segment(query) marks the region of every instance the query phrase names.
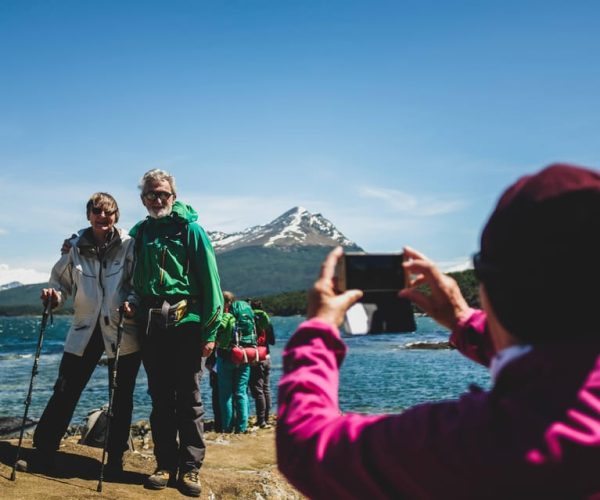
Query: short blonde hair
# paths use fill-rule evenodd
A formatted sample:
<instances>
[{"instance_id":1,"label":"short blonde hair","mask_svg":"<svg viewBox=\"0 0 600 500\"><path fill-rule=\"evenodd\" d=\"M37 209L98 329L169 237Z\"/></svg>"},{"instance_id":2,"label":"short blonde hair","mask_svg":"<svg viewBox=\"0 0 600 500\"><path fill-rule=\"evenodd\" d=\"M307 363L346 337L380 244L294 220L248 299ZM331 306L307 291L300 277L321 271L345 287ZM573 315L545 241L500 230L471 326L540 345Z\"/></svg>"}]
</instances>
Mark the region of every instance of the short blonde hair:
<instances>
[{"instance_id":1,"label":"short blonde hair","mask_svg":"<svg viewBox=\"0 0 600 500\"><path fill-rule=\"evenodd\" d=\"M138 186L142 193L143 196L144 190L147 184L153 182L161 182L166 180L169 184L171 189L172 194L176 195L176 186L174 177L168 172L160 169L151 169L144 174L140 181L139 186Z\"/></svg>"},{"instance_id":2,"label":"short blonde hair","mask_svg":"<svg viewBox=\"0 0 600 500\"><path fill-rule=\"evenodd\" d=\"M93 194L92 194L86 205L86 213L88 220L90 215L92 208L96 207L108 211L115 213L115 222L118 222L120 213L117 203L114 197L107 193L103 192L98 192Z\"/></svg>"}]
</instances>

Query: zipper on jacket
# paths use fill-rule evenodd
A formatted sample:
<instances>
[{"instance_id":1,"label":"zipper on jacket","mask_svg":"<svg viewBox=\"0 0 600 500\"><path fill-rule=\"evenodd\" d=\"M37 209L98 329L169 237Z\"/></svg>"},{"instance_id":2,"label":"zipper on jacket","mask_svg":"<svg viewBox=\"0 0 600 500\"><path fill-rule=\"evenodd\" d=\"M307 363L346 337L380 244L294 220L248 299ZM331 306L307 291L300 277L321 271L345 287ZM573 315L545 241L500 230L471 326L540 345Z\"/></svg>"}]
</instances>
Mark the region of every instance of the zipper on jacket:
<instances>
[{"instance_id":1,"label":"zipper on jacket","mask_svg":"<svg viewBox=\"0 0 600 500\"><path fill-rule=\"evenodd\" d=\"M99 280L99 282L102 293L101 309L104 304L105 294L105 288L103 282L103 268L106 269L106 260L100 260L100 256L98 256L100 261ZM103 317L105 325L110 325L110 319L108 316L104 315Z\"/></svg>"},{"instance_id":2,"label":"zipper on jacket","mask_svg":"<svg viewBox=\"0 0 600 500\"><path fill-rule=\"evenodd\" d=\"M166 245L163 249L162 254L161 267L160 272L160 276L159 285L163 286L164 276L165 261L166 253Z\"/></svg>"}]
</instances>

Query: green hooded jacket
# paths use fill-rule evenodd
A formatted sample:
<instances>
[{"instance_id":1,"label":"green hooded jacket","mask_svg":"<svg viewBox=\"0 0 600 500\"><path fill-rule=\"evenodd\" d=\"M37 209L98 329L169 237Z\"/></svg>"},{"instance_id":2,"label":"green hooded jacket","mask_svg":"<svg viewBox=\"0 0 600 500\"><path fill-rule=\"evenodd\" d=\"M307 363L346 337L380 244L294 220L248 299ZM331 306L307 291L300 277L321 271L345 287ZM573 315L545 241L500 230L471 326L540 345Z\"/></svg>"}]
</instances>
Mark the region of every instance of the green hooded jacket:
<instances>
[{"instance_id":1,"label":"green hooded jacket","mask_svg":"<svg viewBox=\"0 0 600 500\"><path fill-rule=\"evenodd\" d=\"M148 217L134 226L129 234L136 239L136 262L133 279L135 292L142 301L146 298L178 296L190 296L193 300L188 301L188 312L175 326L191 322L200 322L201 334L206 342L214 341L220 322L223 306L223 301L215 255L209 239L202 227L196 223L198 217L196 211L190 206L176 201L169 216L158 219ZM183 241L187 236L187 244Z\"/></svg>"}]
</instances>

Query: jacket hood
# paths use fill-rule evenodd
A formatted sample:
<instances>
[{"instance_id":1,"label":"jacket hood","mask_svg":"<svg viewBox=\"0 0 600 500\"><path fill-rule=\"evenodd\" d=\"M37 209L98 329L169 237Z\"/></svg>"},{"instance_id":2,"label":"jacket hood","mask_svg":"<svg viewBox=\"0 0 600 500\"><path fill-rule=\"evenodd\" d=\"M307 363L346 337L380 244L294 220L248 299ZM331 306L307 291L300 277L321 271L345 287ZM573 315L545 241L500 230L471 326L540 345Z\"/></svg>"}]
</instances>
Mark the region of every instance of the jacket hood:
<instances>
[{"instance_id":1,"label":"jacket hood","mask_svg":"<svg viewBox=\"0 0 600 500\"><path fill-rule=\"evenodd\" d=\"M78 237L74 242L75 245L83 255L88 257L99 256L102 258L110 251L114 248L120 246L122 239L122 233L118 228L114 228L110 235L108 240L102 245L98 246L94 239L93 231L91 227L81 231L80 230Z\"/></svg>"},{"instance_id":2,"label":"jacket hood","mask_svg":"<svg viewBox=\"0 0 600 500\"><path fill-rule=\"evenodd\" d=\"M178 217L184 220L189 223L194 222L198 220L198 215L196 211L189 205L183 203L177 200L173 205L172 210L172 217Z\"/></svg>"},{"instance_id":3,"label":"jacket hood","mask_svg":"<svg viewBox=\"0 0 600 500\"><path fill-rule=\"evenodd\" d=\"M77 235L73 235L71 238L73 244L80 248L87 247L96 247L97 245L94 238L93 231L91 227L87 227L79 231ZM120 243L124 234L122 230L115 227L112 232L108 240L105 244L105 246L112 246L115 244Z\"/></svg>"}]
</instances>

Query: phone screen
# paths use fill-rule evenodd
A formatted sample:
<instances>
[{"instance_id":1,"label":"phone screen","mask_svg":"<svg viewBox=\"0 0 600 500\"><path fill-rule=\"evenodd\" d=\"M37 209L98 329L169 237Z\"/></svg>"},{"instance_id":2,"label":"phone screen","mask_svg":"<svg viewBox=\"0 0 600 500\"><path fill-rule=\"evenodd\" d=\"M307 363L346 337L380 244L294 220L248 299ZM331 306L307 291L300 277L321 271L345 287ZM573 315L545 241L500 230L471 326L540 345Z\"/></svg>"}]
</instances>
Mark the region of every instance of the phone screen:
<instances>
[{"instance_id":1,"label":"phone screen","mask_svg":"<svg viewBox=\"0 0 600 500\"><path fill-rule=\"evenodd\" d=\"M345 261L346 289L359 289L365 291L396 291L405 287L404 274L402 264L403 254L345 254Z\"/></svg>"}]
</instances>

